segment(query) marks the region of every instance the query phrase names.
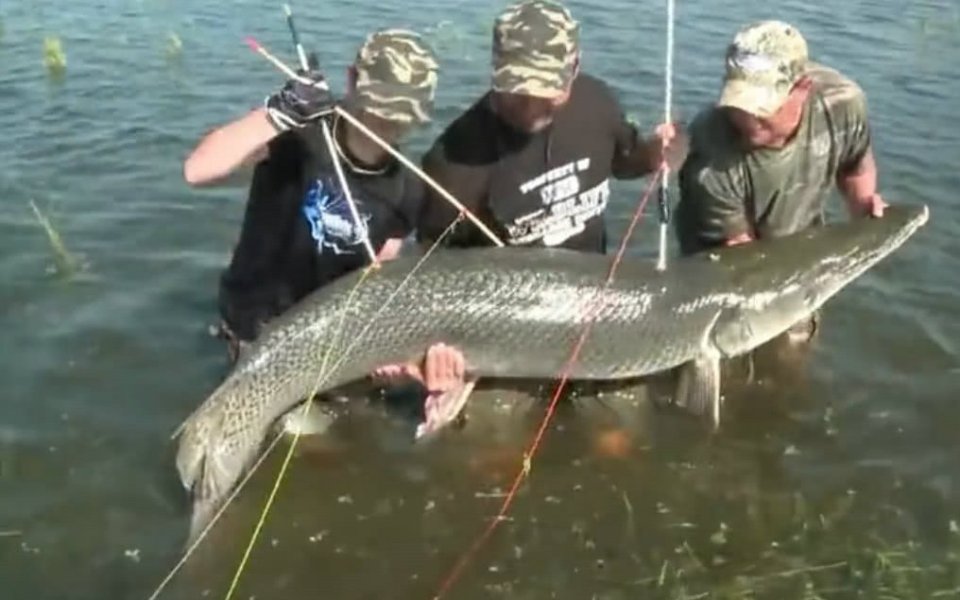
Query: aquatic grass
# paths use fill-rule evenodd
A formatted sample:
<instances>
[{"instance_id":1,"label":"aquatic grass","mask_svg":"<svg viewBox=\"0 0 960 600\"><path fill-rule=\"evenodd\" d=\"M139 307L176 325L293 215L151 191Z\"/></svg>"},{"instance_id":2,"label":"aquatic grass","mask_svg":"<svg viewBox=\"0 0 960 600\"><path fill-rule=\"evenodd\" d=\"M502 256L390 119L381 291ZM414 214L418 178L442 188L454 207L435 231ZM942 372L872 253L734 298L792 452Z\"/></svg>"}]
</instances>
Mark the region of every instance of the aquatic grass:
<instances>
[{"instance_id":1,"label":"aquatic grass","mask_svg":"<svg viewBox=\"0 0 960 600\"><path fill-rule=\"evenodd\" d=\"M174 32L168 32L167 41L165 49L165 53L168 59L177 59L182 56L183 45L182 41L178 35Z\"/></svg>"},{"instance_id":2,"label":"aquatic grass","mask_svg":"<svg viewBox=\"0 0 960 600\"><path fill-rule=\"evenodd\" d=\"M682 504L656 501L647 514L649 530L636 532L639 542L627 545L640 571L627 580L607 580L603 582L631 590L631 596L663 600L675 600L703 597L722 599L775 599L832 600L851 598L960 598L960 522L952 514L944 518L940 535L921 537L913 521L904 510L891 519L886 504L875 505L871 496L860 489L841 490L818 499L796 492L733 499L733 503L716 506L716 519L705 524L703 516L688 515ZM695 528L676 528L677 521L693 521ZM644 539L660 540L654 547L644 547ZM635 517L645 520L642 512Z\"/></svg>"},{"instance_id":3,"label":"aquatic grass","mask_svg":"<svg viewBox=\"0 0 960 600\"><path fill-rule=\"evenodd\" d=\"M713 568L704 567L693 555L692 549L686 543L677 549L681 554L676 559L663 561L656 573L629 583L631 587L643 588L647 592L644 597L678 600L682 598L707 597L720 599L771 598L823 599L843 597L898 598L949 597L960 592L958 585L958 564L956 555L942 563L923 561L920 544L906 543L897 546L859 547L855 544L830 549L839 558L829 563L805 564L807 551L800 549L794 556L786 553L766 557L771 563L762 568L761 564L749 565L728 577L718 577ZM797 563L798 567L778 568L783 563ZM839 559L840 555L847 555L846 559Z\"/></svg>"},{"instance_id":4,"label":"aquatic grass","mask_svg":"<svg viewBox=\"0 0 960 600\"><path fill-rule=\"evenodd\" d=\"M50 76L56 78L62 77L66 70L67 62L66 55L61 40L58 36L45 36L43 43L43 62Z\"/></svg>"},{"instance_id":5,"label":"aquatic grass","mask_svg":"<svg viewBox=\"0 0 960 600\"><path fill-rule=\"evenodd\" d=\"M32 198L29 203L38 222L46 233L53 252L56 272L63 277L69 277L76 273L79 269L80 265L79 261L69 252L61 236L50 220L39 208Z\"/></svg>"}]
</instances>

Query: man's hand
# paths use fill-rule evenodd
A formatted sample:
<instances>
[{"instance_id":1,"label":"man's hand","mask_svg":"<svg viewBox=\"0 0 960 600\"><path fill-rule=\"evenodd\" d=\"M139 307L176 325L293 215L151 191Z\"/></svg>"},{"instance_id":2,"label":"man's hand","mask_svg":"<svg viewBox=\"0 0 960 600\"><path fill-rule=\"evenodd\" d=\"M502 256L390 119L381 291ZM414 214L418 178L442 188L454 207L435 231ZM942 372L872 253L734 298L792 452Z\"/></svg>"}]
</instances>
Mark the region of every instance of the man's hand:
<instances>
[{"instance_id":1,"label":"man's hand","mask_svg":"<svg viewBox=\"0 0 960 600\"><path fill-rule=\"evenodd\" d=\"M744 233L725 239L724 245L729 247L746 243L753 241L753 237L748 233Z\"/></svg>"},{"instance_id":2,"label":"man's hand","mask_svg":"<svg viewBox=\"0 0 960 600\"><path fill-rule=\"evenodd\" d=\"M399 256L403 246L403 239L399 238L390 238L382 246L377 255L377 259L382 262L384 262L395 259Z\"/></svg>"},{"instance_id":3,"label":"man's hand","mask_svg":"<svg viewBox=\"0 0 960 600\"><path fill-rule=\"evenodd\" d=\"M428 350L424 363L424 369L425 373L424 382L429 394L443 393L463 384L464 380L465 364L464 356L459 350L441 343L431 346Z\"/></svg>"},{"instance_id":4,"label":"man's hand","mask_svg":"<svg viewBox=\"0 0 960 600\"><path fill-rule=\"evenodd\" d=\"M666 160L669 169L674 171L680 168L685 160L689 150L689 140L679 123L665 123L657 126L654 133L659 148L657 166Z\"/></svg>"},{"instance_id":5,"label":"man's hand","mask_svg":"<svg viewBox=\"0 0 960 600\"><path fill-rule=\"evenodd\" d=\"M882 217L885 209L888 205L883 199L880 194L875 193L866 197L848 202L849 208L852 215L859 216L869 216L877 218Z\"/></svg>"},{"instance_id":6,"label":"man's hand","mask_svg":"<svg viewBox=\"0 0 960 600\"><path fill-rule=\"evenodd\" d=\"M303 127L313 121L330 114L334 111L336 102L322 73L316 70L304 71L300 69L297 74L310 82L308 83L295 79L288 80L281 90L266 98L265 105L270 120L279 131Z\"/></svg>"},{"instance_id":7,"label":"man's hand","mask_svg":"<svg viewBox=\"0 0 960 600\"><path fill-rule=\"evenodd\" d=\"M416 380L423 384L430 394L438 394L449 391L464 383L465 371L465 360L463 354L457 349L442 343L438 343L431 346L428 350L421 366L415 363L383 366L375 370L373 374L375 378L388 382L399 379L408 378Z\"/></svg>"}]
</instances>

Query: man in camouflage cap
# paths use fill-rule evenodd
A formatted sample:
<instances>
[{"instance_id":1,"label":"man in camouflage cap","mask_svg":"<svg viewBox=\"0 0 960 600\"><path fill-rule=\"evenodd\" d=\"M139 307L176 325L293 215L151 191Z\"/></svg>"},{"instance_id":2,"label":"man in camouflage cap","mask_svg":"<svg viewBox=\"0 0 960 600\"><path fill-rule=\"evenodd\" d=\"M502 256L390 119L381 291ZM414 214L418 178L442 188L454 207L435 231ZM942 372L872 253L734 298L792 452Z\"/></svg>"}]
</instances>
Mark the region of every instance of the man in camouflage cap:
<instances>
[{"instance_id":1,"label":"man in camouflage cap","mask_svg":"<svg viewBox=\"0 0 960 600\"><path fill-rule=\"evenodd\" d=\"M589 252L606 252L607 238L604 220L612 178L640 178L656 171L665 157L664 146L676 136L673 124L659 127L656 134L644 139L633 124L627 121L615 95L601 80L580 71L580 26L563 4L544 0L526 0L507 7L496 18L492 30L492 88L447 127L423 159L424 170L484 223L504 243L515 246L560 247ZM488 245L493 242L469 220L463 219L444 234L460 215L445 199L428 188L418 226L418 237L426 247L438 240L445 245L463 247ZM471 382L464 382L464 359L456 348L436 346L425 374L414 364L405 372L426 380L429 389L470 389ZM673 168L678 168L682 156L672 155Z\"/></svg>"},{"instance_id":2,"label":"man in camouflage cap","mask_svg":"<svg viewBox=\"0 0 960 600\"><path fill-rule=\"evenodd\" d=\"M388 30L373 33L359 50L352 69L354 83L352 87L355 108L386 120L401 123L424 124L430 122L438 76L438 65L435 57L423 44L418 35L402 30Z\"/></svg>"},{"instance_id":3,"label":"man in camouflage cap","mask_svg":"<svg viewBox=\"0 0 960 600\"><path fill-rule=\"evenodd\" d=\"M493 30L492 72L491 89L509 104L502 111L507 119L514 117L517 124L524 129L535 131L547 127L553 114L550 110L542 110L539 118L525 123L515 106L508 103L514 99L518 105L521 99L544 99L541 105L547 108L558 108L568 100L573 80L577 74L580 54L579 26L567 9L558 4L541 0L511 5L496 18Z\"/></svg>"},{"instance_id":4,"label":"man in camouflage cap","mask_svg":"<svg viewBox=\"0 0 960 600\"><path fill-rule=\"evenodd\" d=\"M186 160L183 176L191 185L198 186L220 181L246 163L255 163L242 229L231 262L220 279L221 334L228 340L231 358L235 359L241 347L256 338L262 326L318 287L369 263L366 240L382 261L396 256L403 239L413 231L422 194L421 182L364 133L335 113L336 101L313 56L310 69L267 98L263 106L208 134ZM417 33L399 29L384 29L367 36L347 72L347 91L341 105L389 144L395 144L412 128L431 120L439 63ZM359 218L355 218L332 161L339 160ZM321 120L329 125L334 141L331 154L321 130Z\"/></svg>"},{"instance_id":5,"label":"man in camouflage cap","mask_svg":"<svg viewBox=\"0 0 960 600\"><path fill-rule=\"evenodd\" d=\"M877 189L877 171L873 156L865 95L857 84L839 72L810 60L806 41L796 28L782 21L770 20L750 24L739 31L727 48L724 80L718 103L698 114L691 126L691 151L679 174L680 196L675 223L682 252L691 253L714 247L791 234L823 223L826 198L836 185L853 215L881 216L885 205ZM799 324L792 337L806 342L815 330L816 320Z\"/></svg>"},{"instance_id":6,"label":"man in camouflage cap","mask_svg":"<svg viewBox=\"0 0 960 600\"><path fill-rule=\"evenodd\" d=\"M447 127L423 159L425 170L476 215L508 245L563 247L594 252L606 251L606 233L603 216L608 203L610 178L639 178L655 172L665 157L664 146L676 136L674 125L661 126L646 140L626 118L615 95L604 82L580 70L580 25L564 5L546 0L527 0L508 6L496 17L492 30L492 73L490 89ZM418 231L422 242L435 241L458 216L457 210L429 190ZM462 221L443 242L460 246L491 244L470 221Z\"/></svg>"}]
</instances>

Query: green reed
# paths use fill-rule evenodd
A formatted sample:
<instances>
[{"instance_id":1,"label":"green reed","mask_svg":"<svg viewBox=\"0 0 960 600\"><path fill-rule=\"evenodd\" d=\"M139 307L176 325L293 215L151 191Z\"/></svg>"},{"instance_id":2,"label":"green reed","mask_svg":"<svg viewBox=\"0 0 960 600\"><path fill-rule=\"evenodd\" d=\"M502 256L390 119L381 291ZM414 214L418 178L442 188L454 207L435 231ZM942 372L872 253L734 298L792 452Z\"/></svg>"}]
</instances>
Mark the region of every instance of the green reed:
<instances>
[{"instance_id":1,"label":"green reed","mask_svg":"<svg viewBox=\"0 0 960 600\"><path fill-rule=\"evenodd\" d=\"M53 253L55 267L58 274L64 277L68 277L76 273L79 268L79 262L68 250L60 234L54 226L51 221L40 209L35 202L31 199L29 203L37 220L46 233Z\"/></svg>"},{"instance_id":2,"label":"green reed","mask_svg":"<svg viewBox=\"0 0 960 600\"><path fill-rule=\"evenodd\" d=\"M58 36L45 36L43 43L43 62L49 74L54 77L60 77L65 73L67 65L67 58L61 41Z\"/></svg>"}]
</instances>

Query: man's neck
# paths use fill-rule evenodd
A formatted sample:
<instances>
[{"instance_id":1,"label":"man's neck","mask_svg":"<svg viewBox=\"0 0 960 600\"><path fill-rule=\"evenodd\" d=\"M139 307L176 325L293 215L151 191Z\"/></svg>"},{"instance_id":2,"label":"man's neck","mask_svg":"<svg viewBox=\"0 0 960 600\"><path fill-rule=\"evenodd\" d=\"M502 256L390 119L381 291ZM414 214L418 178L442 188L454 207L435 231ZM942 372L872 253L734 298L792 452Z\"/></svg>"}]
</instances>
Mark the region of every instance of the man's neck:
<instances>
[{"instance_id":1,"label":"man's neck","mask_svg":"<svg viewBox=\"0 0 960 600\"><path fill-rule=\"evenodd\" d=\"M768 148L775 150L781 149L791 144L796 138L797 134L800 130L807 113L812 97L810 94L803 101L789 129L790 133L777 140L774 141L767 145Z\"/></svg>"},{"instance_id":2,"label":"man's neck","mask_svg":"<svg viewBox=\"0 0 960 600\"><path fill-rule=\"evenodd\" d=\"M388 166L390 156L376 142L372 140L362 131L350 124L345 122L339 118L336 122L336 130L335 134L338 144L350 163L365 170L382 170Z\"/></svg>"}]
</instances>

